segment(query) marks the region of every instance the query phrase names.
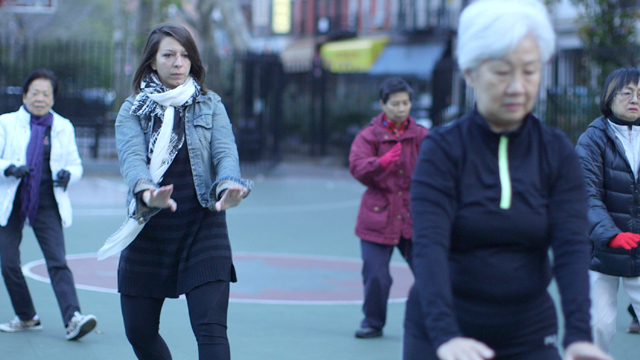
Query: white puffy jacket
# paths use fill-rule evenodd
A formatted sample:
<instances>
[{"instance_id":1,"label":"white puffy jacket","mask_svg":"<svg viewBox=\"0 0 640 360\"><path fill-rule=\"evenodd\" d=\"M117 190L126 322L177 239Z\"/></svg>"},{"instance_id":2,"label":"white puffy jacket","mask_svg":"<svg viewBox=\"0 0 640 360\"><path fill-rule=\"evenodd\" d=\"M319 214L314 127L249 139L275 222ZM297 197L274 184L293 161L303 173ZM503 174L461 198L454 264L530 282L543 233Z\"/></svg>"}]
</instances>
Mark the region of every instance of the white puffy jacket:
<instances>
[{"instance_id":1,"label":"white puffy jacket","mask_svg":"<svg viewBox=\"0 0 640 360\"><path fill-rule=\"evenodd\" d=\"M27 157L27 149L31 134L30 123L30 114L22 107L16 112L0 115L0 195L0 226L6 226L11 213L18 186L21 180L12 176L6 177L3 172L12 164L18 166L26 165ZM68 119L64 118L51 110L54 116L51 132L51 144L50 165L53 179L57 179L56 174L63 168L71 173L69 184L79 181L83 173L83 169L77 147L75 137L74 127ZM54 187L54 194L64 227L69 227L72 223L72 209L70 199L67 191L60 187Z\"/></svg>"}]
</instances>

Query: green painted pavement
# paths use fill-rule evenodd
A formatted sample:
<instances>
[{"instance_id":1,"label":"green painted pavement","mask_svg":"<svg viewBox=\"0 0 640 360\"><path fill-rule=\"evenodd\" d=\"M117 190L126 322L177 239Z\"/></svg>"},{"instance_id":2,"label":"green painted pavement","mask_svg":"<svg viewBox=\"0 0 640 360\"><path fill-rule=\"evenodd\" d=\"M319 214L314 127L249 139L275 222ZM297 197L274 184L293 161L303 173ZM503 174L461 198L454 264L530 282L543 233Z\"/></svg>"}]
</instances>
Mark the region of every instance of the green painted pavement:
<instances>
[{"instance_id":1,"label":"green painted pavement","mask_svg":"<svg viewBox=\"0 0 640 360\"><path fill-rule=\"evenodd\" d=\"M353 232L359 199L364 188L350 177L345 169L306 163L284 163L267 177L255 173L251 177L256 183L254 191L239 208L228 211L229 230L234 251L330 256L359 259L359 243ZM229 311L229 336L233 360L327 360L400 360L404 303L389 303L388 320L384 338L361 340L353 336L361 318L360 305L285 305L242 303L231 303ZM44 331L29 333L0 333L0 359L74 359L91 360L136 359L124 335L118 295L79 289L78 293L83 312L95 314L99 320L96 330L79 341L69 342L65 340L60 314L50 284L28 279L29 286L44 327ZM122 224L124 211L125 189L121 178L107 174L89 175L70 189L75 210L74 225L65 230L68 254L94 253L109 235ZM196 343L189 323L185 299L166 300L161 320L161 333L167 342L175 360L197 360ZM620 293L619 300L618 334L611 345L616 359L640 359L640 335L624 334L629 318L625 309L628 303L625 294ZM23 264L43 258L31 230L26 229L21 253ZM0 285L0 321L8 321L14 316L5 288ZM402 262L396 252L393 261Z\"/></svg>"}]
</instances>

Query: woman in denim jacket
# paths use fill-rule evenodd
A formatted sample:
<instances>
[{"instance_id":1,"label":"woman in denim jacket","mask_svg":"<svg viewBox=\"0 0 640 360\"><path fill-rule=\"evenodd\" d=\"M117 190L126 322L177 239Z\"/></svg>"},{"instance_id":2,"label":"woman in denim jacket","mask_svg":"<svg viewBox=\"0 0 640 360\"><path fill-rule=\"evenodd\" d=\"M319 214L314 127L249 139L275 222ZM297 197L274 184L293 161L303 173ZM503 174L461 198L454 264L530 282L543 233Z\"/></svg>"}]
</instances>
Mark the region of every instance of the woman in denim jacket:
<instances>
[{"instance_id":1,"label":"woman in denim jacket","mask_svg":"<svg viewBox=\"0 0 640 360\"><path fill-rule=\"evenodd\" d=\"M236 145L229 120L219 96L205 89L202 84L205 74L194 40L184 27L174 24L160 24L151 31L133 82L135 94L128 98L121 108L116 121L116 140L121 171L130 189L128 200L129 217L123 226L108 241L98 254L101 259L122 249L118 271L118 287L127 337L139 359L172 359L167 345L159 334L159 319L164 300L186 294L192 327L197 340L200 359L230 359L226 324L230 282L236 282L224 210L238 205L251 189L251 182L241 179Z\"/></svg>"}]
</instances>

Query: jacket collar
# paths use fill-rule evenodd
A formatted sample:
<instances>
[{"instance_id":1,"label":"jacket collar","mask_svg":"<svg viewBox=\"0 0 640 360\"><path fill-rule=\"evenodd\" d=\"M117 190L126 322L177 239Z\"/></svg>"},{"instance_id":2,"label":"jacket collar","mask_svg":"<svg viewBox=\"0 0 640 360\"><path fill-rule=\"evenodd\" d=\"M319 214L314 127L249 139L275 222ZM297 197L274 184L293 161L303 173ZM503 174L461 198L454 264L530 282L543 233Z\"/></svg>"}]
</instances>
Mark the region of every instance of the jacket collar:
<instances>
[{"instance_id":1,"label":"jacket collar","mask_svg":"<svg viewBox=\"0 0 640 360\"><path fill-rule=\"evenodd\" d=\"M606 117L600 116L589 125L588 128L594 128L605 133L613 143L617 151L622 154L623 158L628 160L625 153L624 147L616 135L613 126Z\"/></svg>"},{"instance_id":2,"label":"jacket collar","mask_svg":"<svg viewBox=\"0 0 640 360\"><path fill-rule=\"evenodd\" d=\"M413 118L410 115L406 120L409 121L409 125L403 134L397 138L393 138L398 141L403 139L417 136L419 134L417 126L419 126ZM389 134L389 132L382 123L384 118L384 113L381 113L372 120L371 124L377 127L377 130L383 131Z\"/></svg>"},{"instance_id":3,"label":"jacket collar","mask_svg":"<svg viewBox=\"0 0 640 360\"><path fill-rule=\"evenodd\" d=\"M613 140L615 141L616 140L616 136L613 128L606 117L602 116L600 116L589 125L589 126L604 132Z\"/></svg>"},{"instance_id":4,"label":"jacket collar","mask_svg":"<svg viewBox=\"0 0 640 360\"><path fill-rule=\"evenodd\" d=\"M31 114L25 109L24 105L21 105L17 112L17 121L23 126L27 126L27 128L30 124ZM53 115L53 121L51 129L54 131L58 128L58 124L57 117L59 116L55 111L51 110L50 111Z\"/></svg>"},{"instance_id":5,"label":"jacket collar","mask_svg":"<svg viewBox=\"0 0 640 360\"><path fill-rule=\"evenodd\" d=\"M470 120L475 128L485 136L492 138L498 139L502 136L506 136L511 139L515 139L525 132L532 122L535 117L530 113L524 118L522 125L518 128L514 130L506 131L497 133L491 130L487 122L483 117L477 110L477 107L474 106L474 108L470 115Z\"/></svg>"},{"instance_id":6,"label":"jacket collar","mask_svg":"<svg viewBox=\"0 0 640 360\"><path fill-rule=\"evenodd\" d=\"M611 115L606 118L609 120L613 123L617 125L624 126L636 126L640 125L640 119L631 122L623 120L619 118L614 115Z\"/></svg>"}]
</instances>

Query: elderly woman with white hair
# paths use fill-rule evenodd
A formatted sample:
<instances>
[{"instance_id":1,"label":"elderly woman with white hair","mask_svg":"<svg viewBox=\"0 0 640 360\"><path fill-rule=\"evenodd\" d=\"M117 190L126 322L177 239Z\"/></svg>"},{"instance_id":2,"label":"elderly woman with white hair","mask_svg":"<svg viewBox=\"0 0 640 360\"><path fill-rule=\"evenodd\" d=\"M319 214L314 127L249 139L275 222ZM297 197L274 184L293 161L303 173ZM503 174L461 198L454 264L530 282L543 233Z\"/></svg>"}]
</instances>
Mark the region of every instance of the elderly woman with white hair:
<instances>
[{"instance_id":1,"label":"elderly woman with white hair","mask_svg":"<svg viewBox=\"0 0 640 360\"><path fill-rule=\"evenodd\" d=\"M404 360L430 359L451 360L510 359L545 360L560 359L558 328L554 303L547 289L554 276L561 296L565 328L563 342L565 359L611 359L590 341L588 267L590 246L587 239L586 192L580 164L572 145L561 132L544 125L532 114L540 84L543 64L549 60L554 50L555 36L544 5L534 0L485 0L472 3L462 12L458 32L458 62L468 84L475 90L476 104L473 111L447 126L434 129L423 141L411 184L411 207L414 223L414 251L413 266L415 281L407 302L403 354ZM549 256L549 249L553 250L553 263Z\"/></svg>"}]
</instances>

